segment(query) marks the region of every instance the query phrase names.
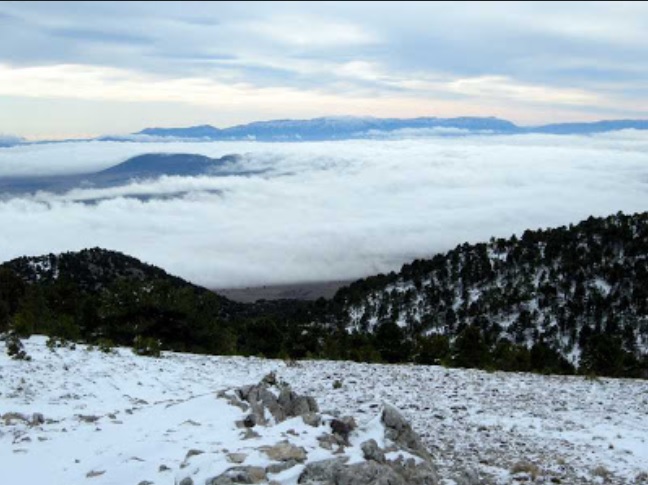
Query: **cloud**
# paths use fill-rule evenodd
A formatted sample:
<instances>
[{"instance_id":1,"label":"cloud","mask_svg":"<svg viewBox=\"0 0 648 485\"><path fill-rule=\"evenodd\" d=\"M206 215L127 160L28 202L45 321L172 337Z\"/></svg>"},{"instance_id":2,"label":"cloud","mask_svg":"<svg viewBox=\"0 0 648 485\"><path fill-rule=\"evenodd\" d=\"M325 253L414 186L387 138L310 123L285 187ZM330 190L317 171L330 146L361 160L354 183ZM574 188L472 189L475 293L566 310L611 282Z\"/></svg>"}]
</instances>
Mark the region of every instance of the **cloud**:
<instances>
[{"instance_id":1,"label":"cloud","mask_svg":"<svg viewBox=\"0 0 648 485\"><path fill-rule=\"evenodd\" d=\"M51 165L61 170L100 169L139 153L156 151L201 153L215 158L230 153L244 153L244 164L251 169L274 169L260 176L212 178L167 178L104 191L78 190L66 196L44 195L0 201L0 226L9 229L0 233L0 259L100 246L125 252L211 288L351 278L398 269L402 263L452 248L463 241L483 241L492 236L506 237L529 228L562 225L595 215L646 210L648 199L648 133L628 131L589 137L544 135L449 137L410 137L394 140L362 140L310 143L114 143L106 142L46 144L0 149L0 166L4 174L46 171ZM138 200L124 196L140 193L157 194L184 194L171 199ZM84 199L100 198L94 205L75 201Z\"/></svg>"},{"instance_id":2,"label":"cloud","mask_svg":"<svg viewBox=\"0 0 648 485\"><path fill-rule=\"evenodd\" d=\"M383 2L368 9L361 3L276 2L267 4L162 2L154 8L139 2L90 2L86 3L0 2L0 131L36 138L61 131L69 137L90 132L86 126L97 126L92 134L121 133L137 120L139 129L164 119L168 125L181 123L170 115L181 108L188 123L224 125L273 118L291 118L343 114L386 116L500 116L520 123L537 124L569 120L646 117L648 98L644 81L648 34L642 23L648 13L645 3L566 2L550 6L542 2L497 3ZM109 102L125 103L118 110L105 105ZM96 105L79 108L79 100Z\"/></svg>"}]
</instances>

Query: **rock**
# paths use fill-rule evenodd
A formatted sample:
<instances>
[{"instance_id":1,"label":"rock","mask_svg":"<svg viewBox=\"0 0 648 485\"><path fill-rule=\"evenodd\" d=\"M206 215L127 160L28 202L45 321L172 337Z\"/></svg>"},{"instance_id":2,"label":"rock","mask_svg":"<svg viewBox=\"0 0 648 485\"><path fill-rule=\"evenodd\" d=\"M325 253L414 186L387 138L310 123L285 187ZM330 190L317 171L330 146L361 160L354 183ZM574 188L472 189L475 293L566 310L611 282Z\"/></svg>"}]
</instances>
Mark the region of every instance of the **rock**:
<instances>
[{"instance_id":1,"label":"rock","mask_svg":"<svg viewBox=\"0 0 648 485\"><path fill-rule=\"evenodd\" d=\"M147 480L143 480L138 483L138 485L154 485L154 482L149 481ZM188 485L194 485L192 484L194 483L190 484Z\"/></svg>"},{"instance_id":2,"label":"rock","mask_svg":"<svg viewBox=\"0 0 648 485\"><path fill-rule=\"evenodd\" d=\"M327 450L332 450L334 444L337 444L337 439L333 435L329 434L326 433L316 438L318 439L320 447Z\"/></svg>"},{"instance_id":3,"label":"rock","mask_svg":"<svg viewBox=\"0 0 648 485\"><path fill-rule=\"evenodd\" d=\"M270 386L272 386L276 385L278 381L277 380L276 373L273 371L271 372L262 378L261 382Z\"/></svg>"},{"instance_id":4,"label":"rock","mask_svg":"<svg viewBox=\"0 0 648 485\"><path fill-rule=\"evenodd\" d=\"M351 417L345 417L340 419L333 419L330 424L333 433L338 436L342 439L345 445L349 445L348 439L349 435L357 426L354 419Z\"/></svg>"},{"instance_id":5,"label":"rock","mask_svg":"<svg viewBox=\"0 0 648 485\"><path fill-rule=\"evenodd\" d=\"M93 470L89 472L86 475L87 478L91 478L103 475L105 472L105 470L97 471Z\"/></svg>"},{"instance_id":6,"label":"rock","mask_svg":"<svg viewBox=\"0 0 648 485\"><path fill-rule=\"evenodd\" d=\"M316 401L312 397L308 396L297 396L292 402L290 408L285 411L288 416L300 416L304 414L313 412L315 413L319 411Z\"/></svg>"},{"instance_id":7,"label":"rock","mask_svg":"<svg viewBox=\"0 0 648 485\"><path fill-rule=\"evenodd\" d=\"M171 468L163 464L161 464L158 469L159 472L170 471L171 469Z\"/></svg>"},{"instance_id":8,"label":"rock","mask_svg":"<svg viewBox=\"0 0 648 485\"><path fill-rule=\"evenodd\" d=\"M408 485L437 485L439 480L436 469L430 461L424 461L418 464L411 458L406 460L404 465L392 465L399 475L403 477Z\"/></svg>"},{"instance_id":9,"label":"rock","mask_svg":"<svg viewBox=\"0 0 648 485\"><path fill-rule=\"evenodd\" d=\"M247 428L244 433L242 439L245 440L256 438L258 438L261 436L257 432L249 428Z\"/></svg>"},{"instance_id":10,"label":"rock","mask_svg":"<svg viewBox=\"0 0 648 485\"><path fill-rule=\"evenodd\" d=\"M33 426L41 425L45 423L45 419L42 413L34 413L32 414L31 423L29 423Z\"/></svg>"},{"instance_id":11,"label":"rock","mask_svg":"<svg viewBox=\"0 0 648 485\"><path fill-rule=\"evenodd\" d=\"M313 484L313 485L322 483L327 484L335 483L335 478L337 474L345 465L349 458L346 456L308 463L305 467L298 480L298 484Z\"/></svg>"},{"instance_id":12,"label":"rock","mask_svg":"<svg viewBox=\"0 0 648 485\"><path fill-rule=\"evenodd\" d=\"M381 419L386 429L385 436L400 446L414 453L427 460L431 458L428 451L422 443L419 437L402 415L393 407L384 403L383 411Z\"/></svg>"},{"instance_id":13,"label":"rock","mask_svg":"<svg viewBox=\"0 0 648 485\"><path fill-rule=\"evenodd\" d=\"M455 481L457 485L480 485L481 483L478 473L474 470L463 470L456 478L455 476Z\"/></svg>"},{"instance_id":14,"label":"rock","mask_svg":"<svg viewBox=\"0 0 648 485\"><path fill-rule=\"evenodd\" d=\"M2 415L2 419L4 420L6 425L11 424L15 421L19 421L28 422L29 420L27 416L21 413L15 412L7 412Z\"/></svg>"},{"instance_id":15,"label":"rock","mask_svg":"<svg viewBox=\"0 0 648 485\"><path fill-rule=\"evenodd\" d=\"M204 451L195 449L190 449L187 453L185 457L185 461L189 459L190 457L199 455L204 453Z\"/></svg>"},{"instance_id":16,"label":"rock","mask_svg":"<svg viewBox=\"0 0 648 485\"><path fill-rule=\"evenodd\" d=\"M243 453L229 453L227 456L228 461L232 463L239 464L243 463L247 457L247 454Z\"/></svg>"},{"instance_id":17,"label":"rock","mask_svg":"<svg viewBox=\"0 0 648 485\"><path fill-rule=\"evenodd\" d=\"M314 398L307 396L300 396L288 388L284 388L281 392L278 398L278 403L283 409L287 417L301 416L306 413L319 413L319 408Z\"/></svg>"},{"instance_id":18,"label":"rock","mask_svg":"<svg viewBox=\"0 0 648 485\"><path fill-rule=\"evenodd\" d=\"M303 447L298 447L285 440L284 440L271 447L263 447L261 450L265 452L270 459L277 461L283 461L294 460L300 463L305 461L307 456L306 451Z\"/></svg>"},{"instance_id":19,"label":"rock","mask_svg":"<svg viewBox=\"0 0 648 485\"><path fill-rule=\"evenodd\" d=\"M314 412L308 412L303 414L302 415L302 419L304 423L310 426L314 427L318 427L321 423L321 416L318 414Z\"/></svg>"},{"instance_id":20,"label":"rock","mask_svg":"<svg viewBox=\"0 0 648 485\"><path fill-rule=\"evenodd\" d=\"M410 485L408 482L389 466L380 464L372 461L343 467L339 470L335 478L335 485Z\"/></svg>"},{"instance_id":21,"label":"rock","mask_svg":"<svg viewBox=\"0 0 648 485\"><path fill-rule=\"evenodd\" d=\"M266 467L266 473L280 473L297 465L299 463L295 460L292 459L290 460L279 463L274 463Z\"/></svg>"},{"instance_id":22,"label":"rock","mask_svg":"<svg viewBox=\"0 0 648 485\"><path fill-rule=\"evenodd\" d=\"M257 425L258 419L256 414L253 413L246 416L243 421L243 425L248 428L251 428Z\"/></svg>"},{"instance_id":23,"label":"rock","mask_svg":"<svg viewBox=\"0 0 648 485\"><path fill-rule=\"evenodd\" d=\"M363 453L365 459L369 461L374 461L380 463L385 463L385 455L383 451L379 448L377 442L373 439L369 439L371 440L366 441L361 444L361 449Z\"/></svg>"},{"instance_id":24,"label":"rock","mask_svg":"<svg viewBox=\"0 0 648 485\"><path fill-rule=\"evenodd\" d=\"M190 477L186 477L179 482L179 485L194 485L193 479Z\"/></svg>"},{"instance_id":25,"label":"rock","mask_svg":"<svg viewBox=\"0 0 648 485\"><path fill-rule=\"evenodd\" d=\"M205 483L205 485L221 485L244 484L254 484L266 481L266 474L264 469L260 467L248 466L243 466L239 467L234 467L227 470L222 474L216 477L209 479Z\"/></svg>"}]
</instances>

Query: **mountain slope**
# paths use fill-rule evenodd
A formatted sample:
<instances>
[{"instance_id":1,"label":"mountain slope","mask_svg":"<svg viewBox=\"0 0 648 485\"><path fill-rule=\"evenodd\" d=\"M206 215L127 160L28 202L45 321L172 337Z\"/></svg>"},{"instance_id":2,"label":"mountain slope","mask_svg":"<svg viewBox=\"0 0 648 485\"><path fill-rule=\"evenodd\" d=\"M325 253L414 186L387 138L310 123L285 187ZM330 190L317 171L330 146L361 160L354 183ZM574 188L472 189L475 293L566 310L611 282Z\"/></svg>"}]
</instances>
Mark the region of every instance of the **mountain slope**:
<instances>
[{"instance_id":1,"label":"mountain slope","mask_svg":"<svg viewBox=\"0 0 648 485\"><path fill-rule=\"evenodd\" d=\"M629 371L623 365L635 365L630 356L643 359L648 352L648 213L627 216L620 213L606 218L590 218L575 226L525 232L521 238L493 239L488 243L461 245L445 254L404 265L400 272L366 278L338 291L334 299L327 323L361 333L378 334L395 325L409 338L441 335L456 343L463 335L483 346L480 352L495 354L499 345L513 344L528 348L540 345L574 364L594 371L623 374ZM605 358L614 359L619 353L619 362L602 362ZM622 356L631 359L624 364Z\"/></svg>"},{"instance_id":2,"label":"mountain slope","mask_svg":"<svg viewBox=\"0 0 648 485\"><path fill-rule=\"evenodd\" d=\"M246 304L234 302L122 254L97 248L80 252L13 260L0 266L0 332L12 328L24 334L37 332L93 342L103 338L128 346L140 337L160 340L163 348L207 353L276 356L296 358L317 357L364 361L443 363L456 366L559 373L580 372L614 376L648 377L648 213L630 215L618 214L604 218L590 218L576 225L525 232L520 238L494 239L487 243L461 245L447 253L404 265L400 272L365 278L339 290L331 300L319 299L311 303L292 300L262 301Z\"/></svg>"},{"instance_id":3,"label":"mountain slope","mask_svg":"<svg viewBox=\"0 0 648 485\"><path fill-rule=\"evenodd\" d=\"M114 166L94 173L53 176L10 177L0 178L0 191L8 194L27 193L34 193L38 191L61 193L77 188L103 188L114 187L127 184L138 179L157 179L163 176L213 176L252 175L261 172L246 170L240 166L241 157L237 155L227 155L217 159L195 154L179 153L150 153L136 156Z\"/></svg>"}]
</instances>

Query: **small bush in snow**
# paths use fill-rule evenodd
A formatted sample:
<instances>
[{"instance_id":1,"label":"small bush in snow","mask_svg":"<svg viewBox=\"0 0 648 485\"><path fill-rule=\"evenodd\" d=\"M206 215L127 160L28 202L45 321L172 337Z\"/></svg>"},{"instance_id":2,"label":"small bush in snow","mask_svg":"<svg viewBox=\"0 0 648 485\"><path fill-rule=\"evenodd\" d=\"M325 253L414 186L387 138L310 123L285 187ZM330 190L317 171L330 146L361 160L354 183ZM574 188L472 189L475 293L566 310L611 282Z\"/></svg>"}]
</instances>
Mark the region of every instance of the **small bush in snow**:
<instances>
[{"instance_id":1,"label":"small bush in snow","mask_svg":"<svg viewBox=\"0 0 648 485\"><path fill-rule=\"evenodd\" d=\"M114 342L111 340L106 338L102 338L97 341L97 349L104 353L112 353L114 346Z\"/></svg>"},{"instance_id":2,"label":"small bush in snow","mask_svg":"<svg viewBox=\"0 0 648 485\"><path fill-rule=\"evenodd\" d=\"M30 361L31 357L27 354L21 341L18 335L14 332L10 332L6 337L5 342L7 353L12 359L17 360L21 360Z\"/></svg>"},{"instance_id":3,"label":"small bush in snow","mask_svg":"<svg viewBox=\"0 0 648 485\"><path fill-rule=\"evenodd\" d=\"M159 340L149 337L138 336L134 338L133 347L133 352L138 355L143 356L160 357L161 353L161 344Z\"/></svg>"},{"instance_id":4,"label":"small bush in snow","mask_svg":"<svg viewBox=\"0 0 648 485\"><path fill-rule=\"evenodd\" d=\"M515 463L511 469L511 473L514 475L521 474L527 475L529 477L534 480L538 477L540 473L540 469L536 464L529 462L524 461Z\"/></svg>"}]
</instances>

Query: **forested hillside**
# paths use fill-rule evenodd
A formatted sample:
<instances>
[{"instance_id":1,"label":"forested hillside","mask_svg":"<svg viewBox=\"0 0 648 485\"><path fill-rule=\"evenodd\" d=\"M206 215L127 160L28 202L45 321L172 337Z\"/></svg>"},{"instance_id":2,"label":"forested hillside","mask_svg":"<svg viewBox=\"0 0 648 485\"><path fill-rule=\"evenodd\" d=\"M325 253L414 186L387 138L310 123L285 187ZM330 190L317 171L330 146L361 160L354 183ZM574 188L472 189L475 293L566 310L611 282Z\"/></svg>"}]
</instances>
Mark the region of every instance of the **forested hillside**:
<instances>
[{"instance_id":1,"label":"forested hillside","mask_svg":"<svg viewBox=\"0 0 648 485\"><path fill-rule=\"evenodd\" d=\"M488 243L464 244L444 254L406 264L399 272L365 278L339 290L333 299L310 302L284 300L239 304L125 255L97 248L74 253L15 259L0 266L0 333L12 330L22 335L39 333L109 345L147 342L143 350L161 348L220 354L263 355L269 357L302 358L311 357L380 362L411 362L522 371L561 373L581 372L602 375L648 377L648 213L630 215L618 214L605 218L590 218L574 226L525 231L519 238L493 239Z\"/></svg>"},{"instance_id":2,"label":"forested hillside","mask_svg":"<svg viewBox=\"0 0 648 485\"><path fill-rule=\"evenodd\" d=\"M407 356L428 362L450 361L471 366L493 366L498 368L568 370L574 365L593 372L617 375L634 375L648 348L648 214L624 215L620 213L606 218L590 218L574 226L524 232L520 238L491 239L489 243L461 245L446 253L405 265L400 272L366 278L340 290L334 299L328 321L349 331L389 336L386 340L404 342L401 346L391 346L392 360L402 360Z\"/></svg>"}]
</instances>

